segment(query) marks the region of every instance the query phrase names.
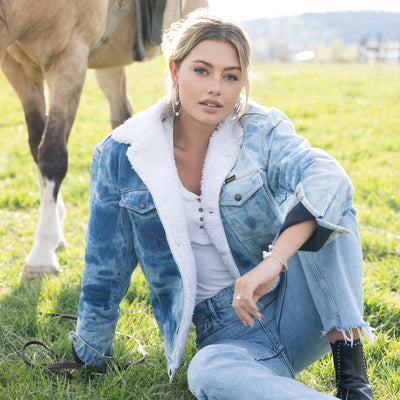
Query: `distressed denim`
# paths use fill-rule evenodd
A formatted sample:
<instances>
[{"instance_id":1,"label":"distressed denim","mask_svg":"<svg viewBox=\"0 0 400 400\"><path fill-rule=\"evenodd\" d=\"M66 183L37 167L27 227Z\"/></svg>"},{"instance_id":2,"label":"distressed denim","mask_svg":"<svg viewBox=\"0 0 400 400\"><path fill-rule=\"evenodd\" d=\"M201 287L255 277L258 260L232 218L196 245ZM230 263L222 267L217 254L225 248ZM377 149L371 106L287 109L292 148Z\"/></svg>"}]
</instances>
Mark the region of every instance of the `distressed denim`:
<instances>
[{"instance_id":1,"label":"distressed denim","mask_svg":"<svg viewBox=\"0 0 400 400\"><path fill-rule=\"evenodd\" d=\"M295 134L294 127L283 113L275 109L266 109L252 102L239 122L242 134L235 154L229 146L230 136L222 136L225 124L211 136L207 159L212 153L217 161L234 157L231 168L221 177L219 165L204 164L217 190L203 194L205 227L214 227L210 233L213 239L222 243L220 252L223 260L232 260L230 271L237 277L246 273L262 260L262 252L273 242L288 214L300 203L315 217L319 227L331 231L326 243L318 252L298 252L290 261L293 270L282 281L277 303L277 316L279 324L282 343L291 343L293 327L285 318L294 309L308 310L306 316L312 316L290 277L301 266L321 322L317 331L313 325L302 324L303 328L310 326L305 342L334 328L343 330L367 325L362 321L361 278L361 252L354 210L352 206L353 188L347 175L334 159L321 150L310 147L307 140ZM113 340L119 315L119 306L129 287L132 271L140 264L149 288L153 312L164 338L164 347L171 379L180 363L195 303L195 271L194 260L184 222L184 213L180 206L178 176L173 159L172 130L167 132L161 123L164 100L134 116L95 147L93 156L89 192L89 220L86 239L85 264L82 275L82 291L80 296L77 329L69 335L75 351L81 360L91 365L104 365L113 355ZM291 359L291 352L287 352L293 374L310 361L301 359L308 350L304 345L300 353ZM135 137L132 143L115 140L121 131ZM343 278L354 274L354 279Z\"/></svg>"},{"instance_id":2,"label":"distressed denim","mask_svg":"<svg viewBox=\"0 0 400 400\"><path fill-rule=\"evenodd\" d=\"M188 374L189 388L197 398L203 400L255 400L285 400L334 399L335 397L315 391L292 378L331 349L324 333L336 328L341 330L366 326L362 318L362 290L361 286L362 260L357 232L357 224L353 213L348 213L341 223L353 233L339 238L324 247L324 252L313 253L299 252L289 260L288 271L281 274L281 282L279 286L262 297L257 304L262 316L261 321L255 320L254 328L244 325L237 316L232 306L233 288L225 289L212 298L196 305L193 321L196 326L198 352L190 363Z\"/></svg>"}]
</instances>

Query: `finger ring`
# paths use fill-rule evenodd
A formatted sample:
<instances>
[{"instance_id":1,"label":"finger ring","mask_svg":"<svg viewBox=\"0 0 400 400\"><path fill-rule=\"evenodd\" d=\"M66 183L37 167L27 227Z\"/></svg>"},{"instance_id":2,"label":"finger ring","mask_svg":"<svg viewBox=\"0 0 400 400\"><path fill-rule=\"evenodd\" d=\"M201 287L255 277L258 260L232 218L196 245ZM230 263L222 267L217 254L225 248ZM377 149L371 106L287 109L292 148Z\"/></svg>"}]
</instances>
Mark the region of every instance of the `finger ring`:
<instances>
[{"instance_id":1,"label":"finger ring","mask_svg":"<svg viewBox=\"0 0 400 400\"><path fill-rule=\"evenodd\" d=\"M239 293L236 297L237 300L240 300L244 299L244 296L240 294Z\"/></svg>"}]
</instances>

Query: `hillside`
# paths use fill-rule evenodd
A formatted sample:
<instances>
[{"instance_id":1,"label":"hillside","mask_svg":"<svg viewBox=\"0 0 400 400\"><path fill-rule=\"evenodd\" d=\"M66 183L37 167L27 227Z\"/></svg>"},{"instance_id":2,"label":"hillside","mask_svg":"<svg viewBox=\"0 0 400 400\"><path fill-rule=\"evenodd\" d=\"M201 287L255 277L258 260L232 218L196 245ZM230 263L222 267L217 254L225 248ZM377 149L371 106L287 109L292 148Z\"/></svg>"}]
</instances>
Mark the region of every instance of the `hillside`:
<instances>
[{"instance_id":1,"label":"hillside","mask_svg":"<svg viewBox=\"0 0 400 400\"><path fill-rule=\"evenodd\" d=\"M312 13L303 14L299 16L243 21L242 25L249 34L253 49L254 58L266 60L271 59L284 58L304 50L312 50L317 53L322 48L340 44L345 48L358 46L362 38L366 37L375 41L400 41L400 13L378 12L367 11L365 12L346 12Z\"/></svg>"}]
</instances>

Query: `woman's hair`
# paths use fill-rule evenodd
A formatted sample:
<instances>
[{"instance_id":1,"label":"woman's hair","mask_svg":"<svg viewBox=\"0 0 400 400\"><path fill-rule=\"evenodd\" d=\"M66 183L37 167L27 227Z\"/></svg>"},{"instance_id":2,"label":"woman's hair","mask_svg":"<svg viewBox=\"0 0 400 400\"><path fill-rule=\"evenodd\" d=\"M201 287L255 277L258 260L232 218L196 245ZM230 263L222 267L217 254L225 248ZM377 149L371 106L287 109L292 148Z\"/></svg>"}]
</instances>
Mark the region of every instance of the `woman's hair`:
<instances>
[{"instance_id":1,"label":"woman's hair","mask_svg":"<svg viewBox=\"0 0 400 400\"><path fill-rule=\"evenodd\" d=\"M218 16L210 14L208 9L199 9L192 12L182 19L171 25L170 29L164 33L162 43L162 50L168 65L172 60L178 68L184 59L191 51L195 46L204 41L208 40L224 42L231 44L237 53L244 83L244 95L240 96L234 113L239 117L243 112L248 102L250 83L250 46L249 41L245 33L237 24L225 20ZM173 90L171 81L170 85L171 99Z\"/></svg>"}]
</instances>

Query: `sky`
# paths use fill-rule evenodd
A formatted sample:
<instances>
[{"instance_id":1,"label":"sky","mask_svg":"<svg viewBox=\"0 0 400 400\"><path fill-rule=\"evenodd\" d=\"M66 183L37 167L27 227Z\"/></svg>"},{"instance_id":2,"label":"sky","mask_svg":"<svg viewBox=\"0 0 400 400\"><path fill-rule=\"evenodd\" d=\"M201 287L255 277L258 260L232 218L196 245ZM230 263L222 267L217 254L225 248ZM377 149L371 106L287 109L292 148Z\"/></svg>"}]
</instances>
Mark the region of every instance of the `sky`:
<instances>
[{"instance_id":1,"label":"sky","mask_svg":"<svg viewBox=\"0 0 400 400\"><path fill-rule=\"evenodd\" d=\"M400 12L400 0L332 0L328 1L322 0L280 0L276 1L266 0L209 0L209 5L211 10L216 13L236 21L259 18L268 18L295 15L308 12L350 11L368 10L379 11L389 11Z\"/></svg>"}]
</instances>

